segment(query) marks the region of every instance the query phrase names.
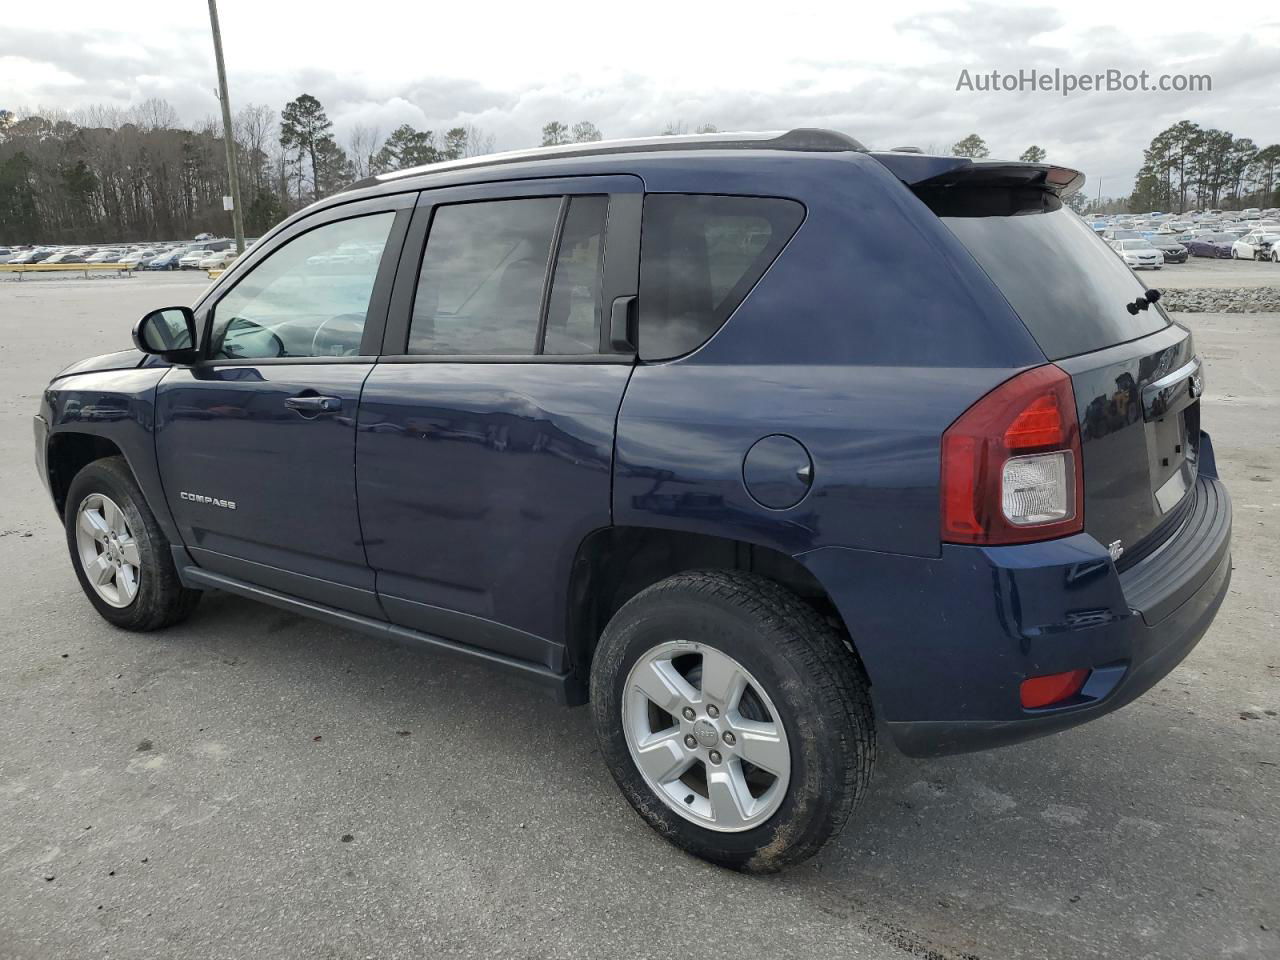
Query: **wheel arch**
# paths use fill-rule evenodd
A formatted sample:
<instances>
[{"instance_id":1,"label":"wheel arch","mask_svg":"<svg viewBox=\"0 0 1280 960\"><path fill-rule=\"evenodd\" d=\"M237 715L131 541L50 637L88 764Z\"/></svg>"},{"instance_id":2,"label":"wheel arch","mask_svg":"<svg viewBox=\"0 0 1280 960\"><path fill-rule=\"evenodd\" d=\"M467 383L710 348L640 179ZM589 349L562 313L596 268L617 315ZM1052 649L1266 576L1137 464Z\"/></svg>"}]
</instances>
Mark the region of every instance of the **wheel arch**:
<instances>
[{"instance_id":1,"label":"wheel arch","mask_svg":"<svg viewBox=\"0 0 1280 960\"><path fill-rule=\"evenodd\" d=\"M851 633L833 601L817 578L796 559L771 547L747 541L665 528L637 526L613 526L595 530L581 540L572 563L567 590L566 643L570 667L584 683L588 680L593 655L604 628L617 610L642 590L674 574L695 570L721 569L752 572L778 582L812 606L840 631L855 658L862 662Z\"/></svg>"},{"instance_id":2,"label":"wheel arch","mask_svg":"<svg viewBox=\"0 0 1280 960\"><path fill-rule=\"evenodd\" d=\"M73 431L51 433L48 441L46 463L49 489L59 516L65 516L67 494L74 478L85 466L97 460L118 456L128 459L119 445L109 438L96 434Z\"/></svg>"}]
</instances>

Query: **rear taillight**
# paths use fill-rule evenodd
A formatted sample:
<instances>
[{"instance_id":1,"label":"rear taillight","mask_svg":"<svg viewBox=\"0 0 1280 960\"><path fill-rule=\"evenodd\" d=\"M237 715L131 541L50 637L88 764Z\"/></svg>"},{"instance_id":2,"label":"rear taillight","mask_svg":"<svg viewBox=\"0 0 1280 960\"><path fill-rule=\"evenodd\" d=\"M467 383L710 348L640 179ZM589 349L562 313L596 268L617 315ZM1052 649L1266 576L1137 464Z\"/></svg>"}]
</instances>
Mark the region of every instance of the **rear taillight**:
<instances>
[{"instance_id":1,"label":"rear taillight","mask_svg":"<svg viewBox=\"0 0 1280 960\"><path fill-rule=\"evenodd\" d=\"M972 544L1013 544L1048 539L1080 532L1083 528L1083 487L1079 428L1070 376L1051 364L1025 371L986 394L947 429L942 438L942 538L944 542Z\"/></svg>"}]
</instances>

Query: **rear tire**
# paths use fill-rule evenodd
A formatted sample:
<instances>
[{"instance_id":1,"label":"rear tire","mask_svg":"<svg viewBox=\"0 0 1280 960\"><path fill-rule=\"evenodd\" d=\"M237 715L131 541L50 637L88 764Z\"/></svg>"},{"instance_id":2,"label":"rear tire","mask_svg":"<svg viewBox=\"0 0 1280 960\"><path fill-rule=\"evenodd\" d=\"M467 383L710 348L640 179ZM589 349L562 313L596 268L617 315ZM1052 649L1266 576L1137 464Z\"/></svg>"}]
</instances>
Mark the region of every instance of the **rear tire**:
<instances>
[{"instance_id":1,"label":"rear tire","mask_svg":"<svg viewBox=\"0 0 1280 960\"><path fill-rule=\"evenodd\" d=\"M64 525L73 566L85 594L103 618L122 629L148 631L169 626L187 618L196 607L202 592L182 586L166 539L123 457L112 457L88 463L72 480L65 505Z\"/></svg>"},{"instance_id":2,"label":"rear tire","mask_svg":"<svg viewBox=\"0 0 1280 960\"><path fill-rule=\"evenodd\" d=\"M591 694L595 730L609 769L631 806L663 837L692 854L733 869L756 873L774 872L812 856L843 827L867 789L877 750L868 682L858 660L837 631L802 599L769 579L742 572L713 570L677 574L642 591L616 613L604 631L592 665Z\"/></svg>"}]
</instances>

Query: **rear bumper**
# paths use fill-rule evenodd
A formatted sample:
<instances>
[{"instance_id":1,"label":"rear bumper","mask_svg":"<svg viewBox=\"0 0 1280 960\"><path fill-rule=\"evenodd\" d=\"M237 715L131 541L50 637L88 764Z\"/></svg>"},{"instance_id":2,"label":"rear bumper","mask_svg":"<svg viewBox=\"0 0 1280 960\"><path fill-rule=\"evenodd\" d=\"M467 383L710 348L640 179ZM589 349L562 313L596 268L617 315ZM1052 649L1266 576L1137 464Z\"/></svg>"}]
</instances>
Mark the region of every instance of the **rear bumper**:
<instances>
[{"instance_id":1,"label":"rear bumper","mask_svg":"<svg viewBox=\"0 0 1280 960\"><path fill-rule=\"evenodd\" d=\"M1101 544L1087 533L1039 544L988 548L944 545L940 559L913 558L828 547L799 557L825 586L850 628L869 674L880 714L895 744L907 755L926 756L970 751L1022 741L1081 724L1130 703L1170 672L1202 638L1217 612L1230 584L1231 507L1225 489L1215 477L1201 476L1187 519L1162 547L1121 575ZM1093 670L1080 695L1061 705L1032 710L1022 708L1018 689L1025 678L1081 668Z\"/></svg>"}]
</instances>

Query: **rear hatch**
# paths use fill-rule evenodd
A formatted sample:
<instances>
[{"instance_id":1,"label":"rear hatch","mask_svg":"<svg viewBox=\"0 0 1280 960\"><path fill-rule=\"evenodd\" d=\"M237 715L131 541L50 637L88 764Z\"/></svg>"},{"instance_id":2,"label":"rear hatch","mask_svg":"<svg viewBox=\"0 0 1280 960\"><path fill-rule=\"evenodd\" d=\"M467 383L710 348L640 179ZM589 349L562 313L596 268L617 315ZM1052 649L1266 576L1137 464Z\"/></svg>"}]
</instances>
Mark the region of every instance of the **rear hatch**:
<instances>
[{"instance_id":1,"label":"rear hatch","mask_svg":"<svg viewBox=\"0 0 1280 960\"><path fill-rule=\"evenodd\" d=\"M1000 180L983 179L971 166L963 176L943 175L912 187L950 229L999 288L1049 358L1071 376L1081 430L1085 530L1110 549L1122 568L1154 549L1176 526L1195 484L1199 434L1199 399L1204 383L1190 332L1172 322L1158 303L1131 312L1135 299L1146 304L1145 285L1045 181L1020 184L1005 164Z\"/></svg>"}]
</instances>

